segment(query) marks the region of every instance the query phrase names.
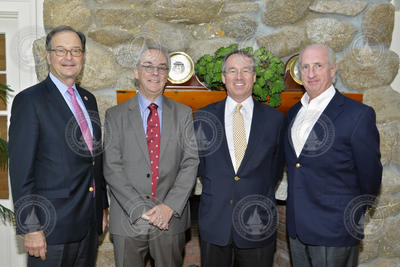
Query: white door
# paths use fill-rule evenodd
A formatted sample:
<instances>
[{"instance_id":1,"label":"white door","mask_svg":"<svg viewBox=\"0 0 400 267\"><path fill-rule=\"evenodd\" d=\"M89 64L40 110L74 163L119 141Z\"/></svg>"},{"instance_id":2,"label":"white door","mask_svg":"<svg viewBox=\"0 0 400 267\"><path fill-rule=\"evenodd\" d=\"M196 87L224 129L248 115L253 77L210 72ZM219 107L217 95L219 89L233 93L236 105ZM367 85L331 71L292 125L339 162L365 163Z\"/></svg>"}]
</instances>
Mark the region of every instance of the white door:
<instances>
[{"instance_id":1,"label":"white door","mask_svg":"<svg viewBox=\"0 0 400 267\"><path fill-rule=\"evenodd\" d=\"M7 83L14 91L9 95L8 100L7 109L0 111L0 116L8 118L7 128L9 124L9 119L13 96L22 90L36 83L36 78L32 53L32 41L43 36L42 10L43 0L0 0L0 32L5 38L6 66L5 70L0 70L0 74L6 77ZM21 267L26 266L26 254L23 248L23 241L21 237L16 236L14 226L8 223L4 223L0 218L0 267ZM0 199L0 204L13 210L10 186L9 187L9 199Z\"/></svg>"}]
</instances>

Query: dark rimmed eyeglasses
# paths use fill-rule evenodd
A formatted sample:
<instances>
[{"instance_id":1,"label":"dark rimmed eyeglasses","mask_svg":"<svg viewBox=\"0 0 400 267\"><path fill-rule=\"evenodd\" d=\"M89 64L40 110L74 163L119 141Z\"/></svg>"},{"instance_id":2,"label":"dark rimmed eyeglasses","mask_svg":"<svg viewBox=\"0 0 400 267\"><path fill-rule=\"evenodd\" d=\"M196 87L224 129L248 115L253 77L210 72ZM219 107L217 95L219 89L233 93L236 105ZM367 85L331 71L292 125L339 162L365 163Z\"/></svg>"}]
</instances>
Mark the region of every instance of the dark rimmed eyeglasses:
<instances>
[{"instance_id":1,"label":"dark rimmed eyeglasses","mask_svg":"<svg viewBox=\"0 0 400 267\"><path fill-rule=\"evenodd\" d=\"M68 52L74 57L78 57L82 56L83 52L83 50L79 48L74 48L69 50L64 48L58 48L54 49L47 50L49 51L56 52L54 53L58 56L66 56Z\"/></svg>"}]
</instances>

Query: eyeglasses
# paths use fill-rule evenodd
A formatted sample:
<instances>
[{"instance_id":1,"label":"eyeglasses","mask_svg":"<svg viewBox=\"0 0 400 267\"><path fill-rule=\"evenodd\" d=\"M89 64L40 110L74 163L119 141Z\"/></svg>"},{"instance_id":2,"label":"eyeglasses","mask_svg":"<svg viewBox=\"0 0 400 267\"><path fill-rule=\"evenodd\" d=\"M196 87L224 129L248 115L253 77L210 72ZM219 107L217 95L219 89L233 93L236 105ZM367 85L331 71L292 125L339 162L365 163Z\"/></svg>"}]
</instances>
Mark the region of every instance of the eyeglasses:
<instances>
[{"instance_id":1,"label":"eyeglasses","mask_svg":"<svg viewBox=\"0 0 400 267\"><path fill-rule=\"evenodd\" d=\"M73 57L79 57L83 54L83 50L79 48L74 48L69 50L64 48L58 48L54 49L51 49L47 51L51 51L55 52L56 55L62 57L60 56L65 56L70 52Z\"/></svg>"},{"instance_id":2,"label":"eyeglasses","mask_svg":"<svg viewBox=\"0 0 400 267\"><path fill-rule=\"evenodd\" d=\"M225 71L224 72L225 74L230 75L236 75L240 72L243 75L248 75L253 74L253 70L248 68L245 68L241 70L237 70L237 69L232 68Z\"/></svg>"},{"instance_id":3,"label":"eyeglasses","mask_svg":"<svg viewBox=\"0 0 400 267\"><path fill-rule=\"evenodd\" d=\"M168 72L169 68L165 66L161 66L145 65L141 65L141 67L143 67L146 73L153 73L156 68L157 70L157 72L161 74L166 74Z\"/></svg>"}]
</instances>

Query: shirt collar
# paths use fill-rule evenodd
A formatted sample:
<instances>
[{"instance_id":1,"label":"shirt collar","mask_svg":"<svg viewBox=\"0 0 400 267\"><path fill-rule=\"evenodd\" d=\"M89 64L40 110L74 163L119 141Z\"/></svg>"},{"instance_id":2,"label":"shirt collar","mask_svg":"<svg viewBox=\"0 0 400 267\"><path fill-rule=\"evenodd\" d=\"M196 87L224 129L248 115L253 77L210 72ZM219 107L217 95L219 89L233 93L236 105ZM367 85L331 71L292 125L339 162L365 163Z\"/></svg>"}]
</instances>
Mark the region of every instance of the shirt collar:
<instances>
[{"instance_id":1,"label":"shirt collar","mask_svg":"<svg viewBox=\"0 0 400 267\"><path fill-rule=\"evenodd\" d=\"M64 95L67 91L70 88L62 82L54 75L50 72L49 73L50 78L60 92L60 93ZM76 90L77 92L75 82L72 87L74 90L75 92Z\"/></svg>"},{"instance_id":2,"label":"shirt collar","mask_svg":"<svg viewBox=\"0 0 400 267\"><path fill-rule=\"evenodd\" d=\"M254 101L251 95L248 98L241 102L242 106L243 106L242 109L246 111L250 111L253 109L254 105ZM233 113L236 107L239 103L234 100L229 96L227 96L226 104L228 112L229 112Z\"/></svg>"},{"instance_id":3,"label":"shirt collar","mask_svg":"<svg viewBox=\"0 0 400 267\"><path fill-rule=\"evenodd\" d=\"M301 99L302 106L307 108L307 107L311 106L315 106L317 107L323 104L324 103L328 102L332 99L336 92L332 84L330 87L318 96L311 100L312 101L309 100L310 98L307 92L305 93Z\"/></svg>"},{"instance_id":4,"label":"shirt collar","mask_svg":"<svg viewBox=\"0 0 400 267\"><path fill-rule=\"evenodd\" d=\"M139 105L142 110L146 110L151 103L153 103L157 104L158 108L158 109L162 109L162 95L159 97L154 101L150 101L140 94L140 93L139 89L137 92L138 100Z\"/></svg>"}]
</instances>

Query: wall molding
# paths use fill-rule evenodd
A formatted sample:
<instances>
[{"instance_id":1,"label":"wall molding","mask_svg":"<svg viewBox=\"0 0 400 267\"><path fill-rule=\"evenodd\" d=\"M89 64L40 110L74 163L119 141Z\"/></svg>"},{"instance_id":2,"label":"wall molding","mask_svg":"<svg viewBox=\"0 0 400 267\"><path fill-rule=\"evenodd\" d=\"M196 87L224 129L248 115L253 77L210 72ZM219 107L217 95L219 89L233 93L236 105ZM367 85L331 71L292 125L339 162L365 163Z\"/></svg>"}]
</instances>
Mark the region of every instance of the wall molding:
<instances>
[{"instance_id":1,"label":"wall molding","mask_svg":"<svg viewBox=\"0 0 400 267\"><path fill-rule=\"evenodd\" d=\"M19 12L17 11L4 11L0 10L0 19L18 19L18 16Z\"/></svg>"}]
</instances>

